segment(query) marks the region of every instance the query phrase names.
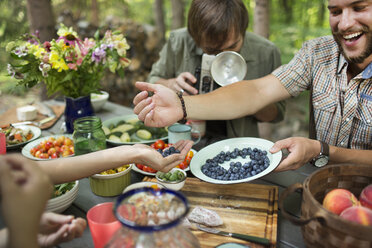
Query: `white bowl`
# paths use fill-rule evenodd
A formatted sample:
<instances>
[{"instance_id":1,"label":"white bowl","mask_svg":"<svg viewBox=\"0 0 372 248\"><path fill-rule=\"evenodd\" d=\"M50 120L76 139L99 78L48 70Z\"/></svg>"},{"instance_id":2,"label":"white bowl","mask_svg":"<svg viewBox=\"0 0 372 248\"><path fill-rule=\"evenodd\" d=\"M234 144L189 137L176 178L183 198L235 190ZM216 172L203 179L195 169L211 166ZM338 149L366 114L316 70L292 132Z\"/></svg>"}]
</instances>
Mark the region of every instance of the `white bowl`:
<instances>
[{"instance_id":1,"label":"white bowl","mask_svg":"<svg viewBox=\"0 0 372 248\"><path fill-rule=\"evenodd\" d=\"M107 101L109 97L109 93L105 92L106 91L101 91L101 94L99 94L91 93L91 101L93 108L95 112L99 111L104 105Z\"/></svg>"},{"instance_id":2,"label":"white bowl","mask_svg":"<svg viewBox=\"0 0 372 248\"><path fill-rule=\"evenodd\" d=\"M77 179L74 186L71 190L64 194L60 196L51 199L47 201L46 211L51 212L60 213L67 209L73 202L76 198L78 193L79 186L79 182Z\"/></svg>"},{"instance_id":3,"label":"white bowl","mask_svg":"<svg viewBox=\"0 0 372 248\"><path fill-rule=\"evenodd\" d=\"M158 175L159 175L160 171L157 172L155 176L158 182L159 183L168 189L176 190L177 191L181 189L184 185L187 177L187 175L185 171L179 168L173 168L170 172L172 173L177 170L178 171L182 172L184 174L184 178L180 180L174 181L167 181L160 179Z\"/></svg>"},{"instance_id":4,"label":"white bowl","mask_svg":"<svg viewBox=\"0 0 372 248\"><path fill-rule=\"evenodd\" d=\"M132 184L126 187L123 192L124 193L130 190L144 187L150 187L154 185L157 185L158 188L164 188L164 186L158 183L154 182L150 182L144 181L146 182L140 182Z\"/></svg>"}]
</instances>

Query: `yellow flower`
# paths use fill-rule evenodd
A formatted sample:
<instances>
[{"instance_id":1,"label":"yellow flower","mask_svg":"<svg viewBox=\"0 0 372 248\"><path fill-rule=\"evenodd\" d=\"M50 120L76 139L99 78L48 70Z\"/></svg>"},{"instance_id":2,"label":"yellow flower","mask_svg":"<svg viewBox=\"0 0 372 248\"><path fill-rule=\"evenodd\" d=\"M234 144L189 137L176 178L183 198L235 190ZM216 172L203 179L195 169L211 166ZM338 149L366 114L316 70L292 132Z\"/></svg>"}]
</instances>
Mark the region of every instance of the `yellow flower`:
<instances>
[{"instance_id":1,"label":"yellow flower","mask_svg":"<svg viewBox=\"0 0 372 248\"><path fill-rule=\"evenodd\" d=\"M49 61L51 64L53 69L59 70L57 71L60 72L63 70L68 70L69 68L63 59L55 51L51 51L49 59Z\"/></svg>"},{"instance_id":2,"label":"yellow flower","mask_svg":"<svg viewBox=\"0 0 372 248\"><path fill-rule=\"evenodd\" d=\"M114 47L116 48L119 55L119 56L124 57L126 55L126 51L131 47L127 44L127 42L125 38L123 39L118 41L114 41Z\"/></svg>"},{"instance_id":3,"label":"yellow flower","mask_svg":"<svg viewBox=\"0 0 372 248\"><path fill-rule=\"evenodd\" d=\"M78 37L78 34L74 31L72 27L68 28L62 24L61 25L61 26L57 32L58 36L60 36L61 38L61 36L65 37L69 35L73 35L74 37Z\"/></svg>"},{"instance_id":4,"label":"yellow flower","mask_svg":"<svg viewBox=\"0 0 372 248\"><path fill-rule=\"evenodd\" d=\"M28 46L30 53L31 53L37 58L41 60L43 59L44 55L46 52L46 50L42 47L41 47L38 45L31 44L27 43L29 44Z\"/></svg>"}]
</instances>

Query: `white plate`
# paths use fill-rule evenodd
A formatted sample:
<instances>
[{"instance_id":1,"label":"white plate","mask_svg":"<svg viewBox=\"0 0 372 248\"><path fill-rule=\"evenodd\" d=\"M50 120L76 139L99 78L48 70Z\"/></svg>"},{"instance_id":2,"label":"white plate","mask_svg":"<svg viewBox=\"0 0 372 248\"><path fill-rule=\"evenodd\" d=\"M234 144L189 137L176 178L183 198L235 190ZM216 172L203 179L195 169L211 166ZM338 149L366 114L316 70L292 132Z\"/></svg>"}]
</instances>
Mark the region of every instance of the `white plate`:
<instances>
[{"instance_id":1,"label":"white plate","mask_svg":"<svg viewBox=\"0 0 372 248\"><path fill-rule=\"evenodd\" d=\"M139 183L135 183L128 186L123 190L123 194L124 193L130 190L138 188L147 187L151 187L153 185L157 185L159 189L160 188L164 188L164 186L159 183L155 182L137 182Z\"/></svg>"},{"instance_id":2,"label":"white plate","mask_svg":"<svg viewBox=\"0 0 372 248\"><path fill-rule=\"evenodd\" d=\"M137 164L134 164L132 168L135 171L142 174L151 176L155 176L156 173L154 173L146 172L140 169L135 165ZM192 151L193 151L194 154L192 159L190 160L192 161L195 156L197 153L197 151L193 149L189 149ZM190 165L185 169L184 170L184 171L188 171L190 170L191 161L190 163Z\"/></svg>"},{"instance_id":3,"label":"white plate","mask_svg":"<svg viewBox=\"0 0 372 248\"><path fill-rule=\"evenodd\" d=\"M212 144L202 149L195 155L191 161L190 166L191 171L195 176L204 181L217 184L230 184L241 183L251 181L257 179L266 175L272 171L278 166L280 162L282 157L282 153L281 151L274 154L270 154L269 150L273 145L274 143L270 141L264 139L256 138L233 138L220 141ZM268 168L256 175L244 179L228 181L222 180L214 179L205 175L201 170L202 165L204 165L207 159L211 159L222 151L226 152L228 151L232 151L236 148L240 149L247 148L255 148L267 151L267 155L270 161L270 164ZM250 161L250 159L248 156L244 159L240 156L235 159L231 159L230 161L226 161L220 165L226 169L229 169L230 162L234 161L235 162L239 161L243 164Z\"/></svg>"},{"instance_id":4,"label":"white plate","mask_svg":"<svg viewBox=\"0 0 372 248\"><path fill-rule=\"evenodd\" d=\"M39 144L41 141L49 139L50 137L54 137L56 139L61 136L64 136L69 138L72 139L72 135L70 134L63 134L59 135L54 135L43 137L40 138L29 143L24 147L23 147L22 151L22 155L23 155L28 158L33 160L37 160L41 161L50 160L48 159L42 159L34 157L30 152L31 149Z\"/></svg>"},{"instance_id":5,"label":"white plate","mask_svg":"<svg viewBox=\"0 0 372 248\"><path fill-rule=\"evenodd\" d=\"M139 143L146 144L150 144L155 142L159 139L163 140L167 140L168 138L168 136L161 137L156 139L146 140L139 138L135 133L130 136L141 141L135 142L118 142L107 139L105 140L112 145L118 146L119 145L137 144ZM108 127L111 125L115 125L115 126L121 121L126 121L134 119L138 119L138 116L134 114L130 114L128 115L120 116L107 120L102 123L102 125Z\"/></svg>"},{"instance_id":6,"label":"white plate","mask_svg":"<svg viewBox=\"0 0 372 248\"><path fill-rule=\"evenodd\" d=\"M20 147L27 144L28 143L33 141L40 137L41 133L41 129L37 127L29 125L18 125L15 127L23 130L28 129L33 133L33 137L29 140L25 142L17 144L12 145L8 145L7 144L6 149L12 149Z\"/></svg>"}]
</instances>

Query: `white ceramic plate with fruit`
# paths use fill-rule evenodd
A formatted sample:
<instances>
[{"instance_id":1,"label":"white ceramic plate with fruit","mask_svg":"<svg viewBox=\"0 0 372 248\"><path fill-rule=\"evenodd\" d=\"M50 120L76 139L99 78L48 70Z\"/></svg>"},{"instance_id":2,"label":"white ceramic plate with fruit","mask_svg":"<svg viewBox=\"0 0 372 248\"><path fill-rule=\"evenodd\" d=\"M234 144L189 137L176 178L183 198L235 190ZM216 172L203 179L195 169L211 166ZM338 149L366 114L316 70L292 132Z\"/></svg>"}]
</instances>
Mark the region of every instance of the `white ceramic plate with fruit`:
<instances>
[{"instance_id":1,"label":"white ceramic plate with fruit","mask_svg":"<svg viewBox=\"0 0 372 248\"><path fill-rule=\"evenodd\" d=\"M137 165L135 164L132 169L135 171L144 175L153 176L155 176L157 171L147 166L149 168L143 168L140 164L137 168ZM192 160L192 159L195 155L197 152L197 151L193 149L189 150L192 152L192 156L189 162L190 164ZM190 169L190 165L189 165L184 169L182 170L186 171L189 171ZM185 159L188 157L187 155ZM189 152L188 156L190 154ZM156 172L153 172L154 171Z\"/></svg>"},{"instance_id":2,"label":"white ceramic plate with fruit","mask_svg":"<svg viewBox=\"0 0 372 248\"><path fill-rule=\"evenodd\" d=\"M195 176L204 181L217 184L231 184L247 182L263 177L275 169L280 163L282 156L282 151L272 154L268 150L275 144L272 142L264 139L256 138L233 138L220 141L207 146L199 151L192 159L190 165L190 170ZM214 164L208 159L215 159ZM235 156L231 154L235 152Z\"/></svg>"},{"instance_id":3,"label":"white ceramic plate with fruit","mask_svg":"<svg viewBox=\"0 0 372 248\"><path fill-rule=\"evenodd\" d=\"M106 137L106 141L112 145L117 145L134 144L141 143L145 144L154 143L157 139L166 140L168 137L167 128L157 128L149 127L145 126L143 122L138 119L137 115L133 114L128 115L120 116L104 121L102 127L105 133Z\"/></svg>"},{"instance_id":4,"label":"white ceramic plate with fruit","mask_svg":"<svg viewBox=\"0 0 372 248\"><path fill-rule=\"evenodd\" d=\"M74 156L74 146L73 142L72 135L68 134L64 134L62 135L53 135L39 138L29 143L23 147L22 151L22 155L28 158L33 160L37 160L41 161L63 157ZM43 154L42 156L39 156L40 153ZM53 149L50 148L55 148L55 152ZM38 154L37 151L41 151Z\"/></svg>"},{"instance_id":5,"label":"white ceramic plate with fruit","mask_svg":"<svg viewBox=\"0 0 372 248\"><path fill-rule=\"evenodd\" d=\"M41 132L40 128L34 126L28 125L18 125L14 126L10 126L6 128L0 129L1 132L5 133L6 137L6 149L14 149L23 146L32 141L35 140L40 137L41 133Z\"/></svg>"}]
</instances>

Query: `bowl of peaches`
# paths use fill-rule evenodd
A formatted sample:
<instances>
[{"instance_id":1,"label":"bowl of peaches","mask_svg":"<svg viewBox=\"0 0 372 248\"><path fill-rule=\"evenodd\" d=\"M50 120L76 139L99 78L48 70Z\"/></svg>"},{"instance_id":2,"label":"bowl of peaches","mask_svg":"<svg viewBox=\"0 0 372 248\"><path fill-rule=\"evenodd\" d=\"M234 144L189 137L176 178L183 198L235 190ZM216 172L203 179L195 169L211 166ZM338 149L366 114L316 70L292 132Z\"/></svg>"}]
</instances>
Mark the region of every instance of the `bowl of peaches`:
<instances>
[{"instance_id":1,"label":"bowl of peaches","mask_svg":"<svg viewBox=\"0 0 372 248\"><path fill-rule=\"evenodd\" d=\"M66 134L64 135L55 135L43 137L33 141L27 144L22 150L22 154L26 157L35 160L44 160L55 159L72 156L74 155L74 143L71 135Z\"/></svg>"}]
</instances>

